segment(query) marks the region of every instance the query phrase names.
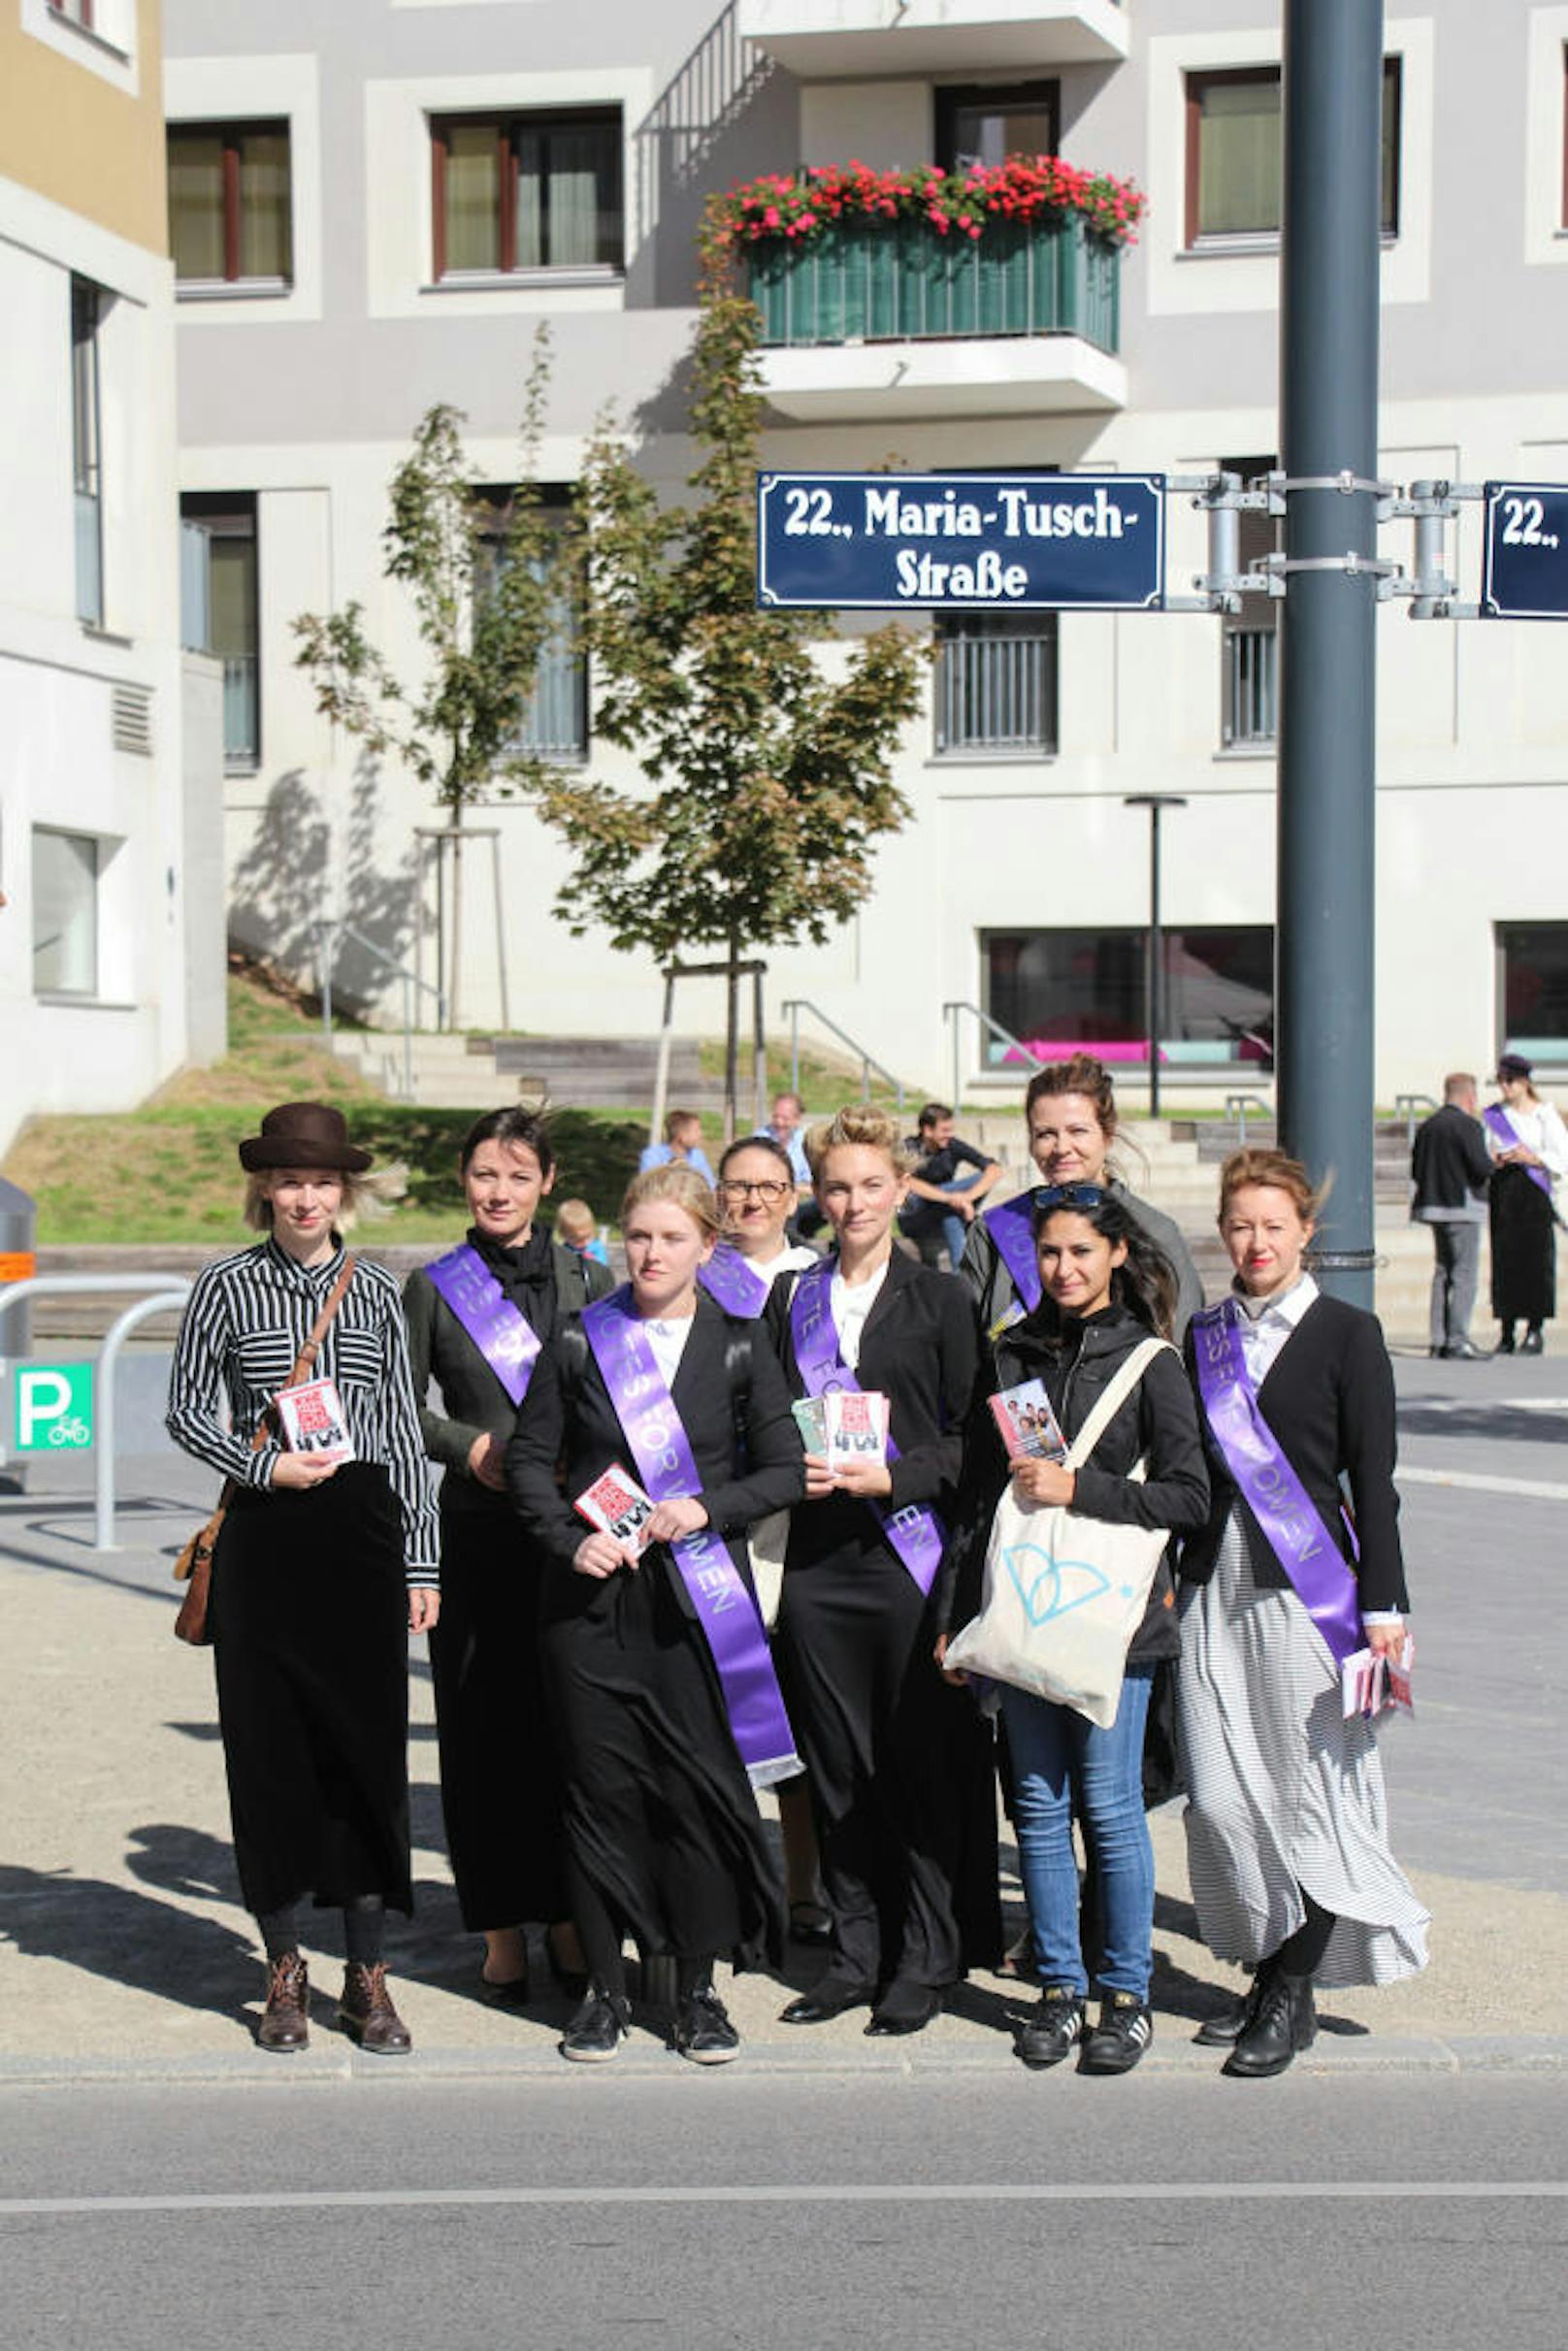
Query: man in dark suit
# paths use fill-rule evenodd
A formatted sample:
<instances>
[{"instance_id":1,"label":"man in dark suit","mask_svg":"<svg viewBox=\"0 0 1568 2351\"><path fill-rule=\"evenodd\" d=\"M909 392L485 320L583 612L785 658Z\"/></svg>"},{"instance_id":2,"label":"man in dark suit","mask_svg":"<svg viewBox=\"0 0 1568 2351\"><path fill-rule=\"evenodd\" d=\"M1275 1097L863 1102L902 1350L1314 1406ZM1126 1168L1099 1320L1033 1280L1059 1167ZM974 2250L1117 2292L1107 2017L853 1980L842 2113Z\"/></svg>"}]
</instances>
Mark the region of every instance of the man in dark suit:
<instances>
[{"instance_id":1,"label":"man in dark suit","mask_svg":"<svg viewBox=\"0 0 1568 2351\"><path fill-rule=\"evenodd\" d=\"M1443 1105L1417 1131L1412 1154L1413 1220L1430 1225L1436 1256L1430 1305L1430 1355L1452 1359L1481 1359L1485 1354L1471 1343L1467 1329L1477 1294L1481 1234L1491 1164L1477 1108L1477 1082L1471 1074L1459 1072L1445 1078Z\"/></svg>"}]
</instances>

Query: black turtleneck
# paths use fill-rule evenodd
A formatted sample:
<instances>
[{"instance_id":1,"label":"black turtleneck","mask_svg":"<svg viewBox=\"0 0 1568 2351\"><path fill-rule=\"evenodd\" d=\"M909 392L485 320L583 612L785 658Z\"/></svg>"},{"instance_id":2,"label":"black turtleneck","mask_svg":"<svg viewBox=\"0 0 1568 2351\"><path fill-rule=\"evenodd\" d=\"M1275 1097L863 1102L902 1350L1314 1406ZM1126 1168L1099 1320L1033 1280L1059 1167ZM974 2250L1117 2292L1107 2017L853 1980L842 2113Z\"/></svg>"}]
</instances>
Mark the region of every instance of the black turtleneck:
<instances>
[{"instance_id":1,"label":"black turtleneck","mask_svg":"<svg viewBox=\"0 0 1568 2351\"><path fill-rule=\"evenodd\" d=\"M503 1246L472 1226L465 1237L499 1282L508 1301L517 1307L545 1343L553 1337L557 1320L557 1301L553 1248L549 1233L536 1225L527 1242L519 1247Z\"/></svg>"}]
</instances>

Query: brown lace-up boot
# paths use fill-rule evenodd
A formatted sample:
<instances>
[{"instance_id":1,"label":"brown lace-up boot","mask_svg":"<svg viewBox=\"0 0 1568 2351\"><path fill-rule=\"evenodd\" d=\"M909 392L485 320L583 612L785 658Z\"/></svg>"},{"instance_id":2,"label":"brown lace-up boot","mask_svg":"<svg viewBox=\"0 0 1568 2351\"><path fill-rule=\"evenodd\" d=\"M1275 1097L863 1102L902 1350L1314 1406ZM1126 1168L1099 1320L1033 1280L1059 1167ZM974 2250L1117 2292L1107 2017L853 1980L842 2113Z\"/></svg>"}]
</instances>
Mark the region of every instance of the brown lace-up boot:
<instances>
[{"instance_id":1,"label":"brown lace-up boot","mask_svg":"<svg viewBox=\"0 0 1568 2351\"><path fill-rule=\"evenodd\" d=\"M276 2052L291 2052L305 2047L309 2042L308 1979L306 1963L297 1951L284 1953L270 1963L266 2005L256 2037L259 2047Z\"/></svg>"},{"instance_id":2,"label":"brown lace-up boot","mask_svg":"<svg viewBox=\"0 0 1568 2351\"><path fill-rule=\"evenodd\" d=\"M347 2034L367 2052L384 2054L408 2052L411 2047L411 2036L396 2010L387 1989L385 1963L370 1965L352 1961L346 1966L338 2020Z\"/></svg>"}]
</instances>

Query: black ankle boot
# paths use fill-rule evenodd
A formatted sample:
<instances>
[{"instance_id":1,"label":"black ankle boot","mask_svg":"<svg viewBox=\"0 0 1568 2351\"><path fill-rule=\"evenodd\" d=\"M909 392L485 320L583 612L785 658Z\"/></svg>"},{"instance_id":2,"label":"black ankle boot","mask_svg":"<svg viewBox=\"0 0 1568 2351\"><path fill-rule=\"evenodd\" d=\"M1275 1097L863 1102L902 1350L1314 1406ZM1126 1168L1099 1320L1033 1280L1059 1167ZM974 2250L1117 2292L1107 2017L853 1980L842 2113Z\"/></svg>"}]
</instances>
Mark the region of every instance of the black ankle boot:
<instances>
[{"instance_id":1,"label":"black ankle boot","mask_svg":"<svg viewBox=\"0 0 1568 2351\"><path fill-rule=\"evenodd\" d=\"M1512 1355L1516 1351L1515 1329L1512 1324L1501 1325L1500 1333L1495 1352L1500 1355Z\"/></svg>"},{"instance_id":2,"label":"black ankle boot","mask_svg":"<svg viewBox=\"0 0 1568 2351\"><path fill-rule=\"evenodd\" d=\"M1537 1322L1528 1325L1523 1339L1519 1350L1519 1355L1541 1355L1544 1351L1544 1338L1542 1325Z\"/></svg>"},{"instance_id":3,"label":"black ankle boot","mask_svg":"<svg viewBox=\"0 0 1568 2351\"><path fill-rule=\"evenodd\" d=\"M1270 2077L1288 2069L1295 2055L1311 2047L1317 2036L1317 2024L1311 1977L1282 1974L1273 1975L1262 1989L1251 2022L1245 2027L1223 2070L1226 2075L1255 2078Z\"/></svg>"}]
</instances>

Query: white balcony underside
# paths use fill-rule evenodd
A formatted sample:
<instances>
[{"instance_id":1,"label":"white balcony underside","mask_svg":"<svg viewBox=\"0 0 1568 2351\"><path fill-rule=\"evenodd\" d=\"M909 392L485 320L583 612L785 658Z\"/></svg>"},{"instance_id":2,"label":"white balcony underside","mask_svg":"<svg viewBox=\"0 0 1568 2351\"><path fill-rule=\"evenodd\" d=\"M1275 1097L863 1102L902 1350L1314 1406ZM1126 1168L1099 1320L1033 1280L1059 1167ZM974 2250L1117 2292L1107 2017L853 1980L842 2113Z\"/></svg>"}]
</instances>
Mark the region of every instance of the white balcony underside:
<instances>
[{"instance_id":1,"label":"white balcony underside","mask_svg":"<svg viewBox=\"0 0 1568 2351\"><path fill-rule=\"evenodd\" d=\"M898 0L739 0L738 30L800 79L818 80L913 73L1041 68L1063 64L1116 62L1127 56L1129 36L1125 10L1113 0L911 0L900 9Z\"/></svg>"},{"instance_id":2,"label":"white balcony underside","mask_svg":"<svg viewBox=\"0 0 1568 2351\"><path fill-rule=\"evenodd\" d=\"M975 338L766 348L763 353L763 388L774 410L801 422L1116 411L1127 405L1127 372L1125 364L1077 336Z\"/></svg>"}]
</instances>

